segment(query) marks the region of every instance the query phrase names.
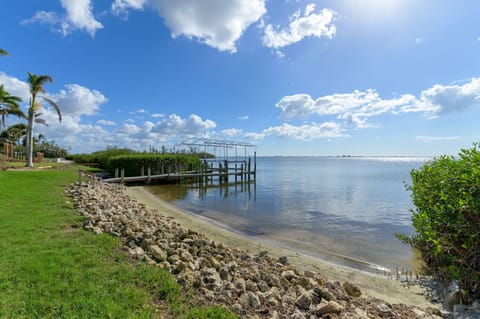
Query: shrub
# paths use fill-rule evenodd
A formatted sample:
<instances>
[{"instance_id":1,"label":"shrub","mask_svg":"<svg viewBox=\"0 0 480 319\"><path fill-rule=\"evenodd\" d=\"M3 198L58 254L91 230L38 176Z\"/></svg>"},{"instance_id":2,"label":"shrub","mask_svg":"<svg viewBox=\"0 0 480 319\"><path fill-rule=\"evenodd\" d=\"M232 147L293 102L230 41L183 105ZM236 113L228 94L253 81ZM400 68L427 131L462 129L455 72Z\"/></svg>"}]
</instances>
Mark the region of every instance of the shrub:
<instances>
[{"instance_id":1,"label":"shrub","mask_svg":"<svg viewBox=\"0 0 480 319\"><path fill-rule=\"evenodd\" d=\"M197 169L201 163L200 159L196 155L180 154L169 154L147 153L139 153L137 154L121 155L110 158L107 164L107 170L113 175L116 168L124 170L125 177L130 176L137 176L140 174L142 166L144 169L144 174L147 174L148 167L150 167L152 175L185 171Z\"/></svg>"},{"instance_id":2,"label":"shrub","mask_svg":"<svg viewBox=\"0 0 480 319\"><path fill-rule=\"evenodd\" d=\"M94 152L90 154L75 154L67 157L67 159L73 160L77 163L88 164L96 164L102 168L107 168L108 160L112 157L120 155L129 154L133 154L135 151L129 149L123 148L107 148L106 150L98 151Z\"/></svg>"},{"instance_id":3,"label":"shrub","mask_svg":"<svg viewBox=\"0 0 480 319\"><path fill-rule=\"evenodd\" d=\"M398 239L419 249L431 273L446 281L457 280L460 288L463 301L469 303L480 296L480 188L480 152L478 148L479 144L474 144L473 148L460 151L459 157L443 156L425 164L421 168L411 171L412 184L406 188L411 191L413 202L416 207L412 212L412 223L417 233L414 237L397 234Z\"/></svg>"}]
</instances>

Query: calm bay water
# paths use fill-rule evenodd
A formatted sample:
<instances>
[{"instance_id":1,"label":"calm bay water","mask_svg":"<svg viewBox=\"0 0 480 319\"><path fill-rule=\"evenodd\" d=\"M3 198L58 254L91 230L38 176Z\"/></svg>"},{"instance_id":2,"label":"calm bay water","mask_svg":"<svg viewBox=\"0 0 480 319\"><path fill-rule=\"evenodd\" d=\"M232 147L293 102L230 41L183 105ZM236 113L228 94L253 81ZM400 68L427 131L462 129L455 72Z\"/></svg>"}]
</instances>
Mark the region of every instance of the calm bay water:
<instances>
[{"instance_id":1,"label":"calm bay water","mask_svg":"<svg viewBox=\"0 0 480 319\"><path fill-rule=\"evenodd\" d=\"M205 216L221 223L234 230L329 261L365 270L371 270L377 267L415 269L415 251L399 242L394 236L395 232L412 234L410 194L405 190L404 182L410 182L409 171L418 167L427 159L412 158L352 157L275 157L257 159L257 179L255 184L245 185L232 185L205 189L184 185L151 186L151 191L185 211Z\"/></svg>"}]
</instances>

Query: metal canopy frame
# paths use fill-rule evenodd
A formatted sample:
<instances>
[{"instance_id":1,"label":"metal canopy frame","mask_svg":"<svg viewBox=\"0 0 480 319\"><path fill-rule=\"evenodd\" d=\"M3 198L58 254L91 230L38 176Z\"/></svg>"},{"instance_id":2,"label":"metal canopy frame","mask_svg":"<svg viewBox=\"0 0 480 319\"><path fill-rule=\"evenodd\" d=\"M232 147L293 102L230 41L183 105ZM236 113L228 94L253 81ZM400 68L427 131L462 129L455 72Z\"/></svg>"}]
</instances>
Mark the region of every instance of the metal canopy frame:
<instances>
[{"instance_id":1,"label":"metal canopy frame","mask_svg":"<svg viewBox=\"0 0 480 319\"><path fill-rule=\"evenodd\" d=\"M247 149L254 149L256 152L256 145L251 143L222 140L209 139L195 138L196 139L187 140L181 143L181 145L192 147L203 148L204 156L205 158L207 151L209 154L212 148L216 161L223 157L225 159L230 158L228 150L231 149L235 149L235 160L238 160L238 148L243 148L244 154L244 161L247 157ZM221 150L220 151L220 156L223 150L223 156L217 157L217 149Z\"/></svg>"}]
</instances>

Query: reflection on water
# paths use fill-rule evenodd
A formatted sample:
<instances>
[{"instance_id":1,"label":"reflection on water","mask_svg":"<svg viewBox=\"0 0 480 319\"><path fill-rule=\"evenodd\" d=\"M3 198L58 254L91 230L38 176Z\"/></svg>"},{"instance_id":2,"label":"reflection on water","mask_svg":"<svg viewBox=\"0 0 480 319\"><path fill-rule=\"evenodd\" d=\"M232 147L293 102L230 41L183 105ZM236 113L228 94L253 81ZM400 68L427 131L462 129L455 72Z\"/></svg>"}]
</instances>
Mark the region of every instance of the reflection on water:
<instances>
[{"instance_id":1,"label":"reflection on water","mask_svg":"<svg viewBox=\"0 0 480 319\"><path fill-rule=\"evenodd\" d=\"M410 223L411 214L409 210L412 206L409 195L404 186L404 182L409 180L409 171L421 165L425 159L385 158L258 158L257 163L257 183L230 184L214 187L198 187L198 185L172 185L152 186L150 190L163 199L171 202L184 210L205 216L220 222L238 231L267 240L272 240L286 247L350 266L365 269L371 264L387 267L415 268L414 262L415 258L412 249L400 243L394 236L395 232L412 234L413 230Z\"/></svg>"}]
</instances>

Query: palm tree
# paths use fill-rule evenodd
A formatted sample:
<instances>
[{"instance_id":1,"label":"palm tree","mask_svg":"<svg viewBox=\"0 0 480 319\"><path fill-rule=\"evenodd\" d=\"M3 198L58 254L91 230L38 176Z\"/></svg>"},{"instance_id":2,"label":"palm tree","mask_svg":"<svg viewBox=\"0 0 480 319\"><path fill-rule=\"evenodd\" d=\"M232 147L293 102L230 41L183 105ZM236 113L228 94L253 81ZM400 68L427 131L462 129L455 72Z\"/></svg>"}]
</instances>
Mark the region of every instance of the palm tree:
<instances>
[{"instance_id":1,"label":"palm tree","mask_svg":"<svg viewBox=\"0 0 480 319\"><path fill-rule=\"evenodd\" d=\"M56 111L58 115L60 123L62 118L59 106L55 102L48 98L37 94L41 93L45 93L43 85L48 82L52 82L52 78L47 75L36 75L28 72L28 77L27 81L29 85L31 94L30 103L28 110L27 118L28 122L27 127L27 156L26 167L33 167L33 129L34 123L39 123L47 125L46 121L36 117L40 115L37 111L41 110L42 106L37 100L37 97L40 97L53 107Z\"/></svg>"},{"instance_id":2,"label":"palm tree","mask_svg":"<svg viewBox=\"0 0 480 319\"><path fill-rule=\"evenodd\" d=\"M8 138L16 141L17 146L20 146L20 141L22 137L26 135L27 126L23 123L18 123L9 127L4 131L0 133L0 137L3 138Z\"/></svg>"},{"instance_id":3,"label":"palm tree","mask_svg":"<svg viewBox=\"0 0 480 319\"><path fill-rule=\"evenodd\" d=\"M10 95L5 89L3 85L0 85L0 126L5 128L5 120L8 115L12 115L23 116L23 112L21 112L20 107L18 103L22 101L20 97Z\"/></svg>"},{"instance_id":4,"label":"palm tree","mask_svg":"<svg viewBox=\"0 0 480 319\"><path fill-rule=\"evenodd\" d=\"M10 54L5 50L0 48L0 55L5 56L6 56Z\"/></svg>"}]
</instances>

